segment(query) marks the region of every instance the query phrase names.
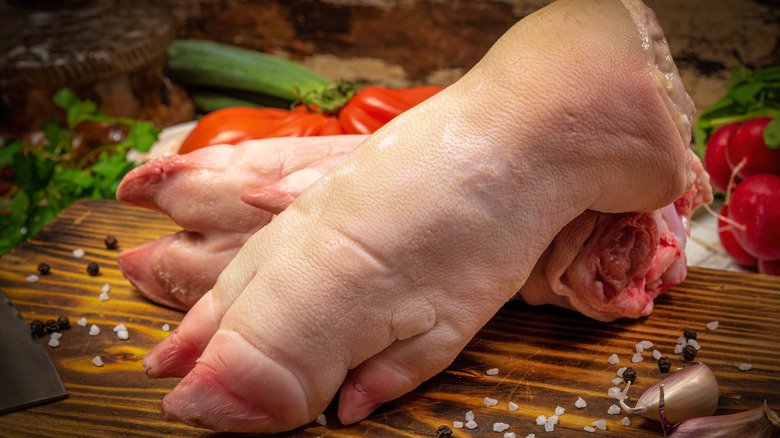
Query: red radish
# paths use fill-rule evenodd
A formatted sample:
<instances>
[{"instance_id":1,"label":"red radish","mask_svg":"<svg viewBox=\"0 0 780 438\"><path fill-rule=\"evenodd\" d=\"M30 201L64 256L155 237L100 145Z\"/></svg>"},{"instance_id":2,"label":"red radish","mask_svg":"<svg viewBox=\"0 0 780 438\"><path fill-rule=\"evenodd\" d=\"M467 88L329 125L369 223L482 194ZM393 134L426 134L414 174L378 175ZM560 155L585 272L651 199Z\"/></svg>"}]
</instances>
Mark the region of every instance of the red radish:
<instances>
[{"instance_id":1,"label":"red radish","mask_svg":"<svg viewBox=\"0 0 780 438\"><path fill-rule=\"evenodd\" d=\"M724 217L728 218L728 205L722 205L720 212L720 216L718 222L718 230L721 243L725 251L740 265L747 268L754 268L757 266L758 260L744 249L735 238L731 228L734 227L722 218Z\"/></svg>"},{"instance_id":2,"label":"red radish","mask_svg":"<svg viewBox=\"0 0 780 438\"><path fill-rule=\"evenodd\" d=\"M738 185L732 194L729 206L729 217L739 225L732 225L732 231L736 239L745 250L756 258L772 261L780 259L780 176L769 174L759 174L747 178Z\"/></svg>"},{"instance_id":3,"label":"red radish","mask_svg":"<svg viewBox=\"0 0 780 438\"><path fill-rule=\"evenodd\" d=\"M780 276L780 260L773 261L761 260L758 263L758 269L760 273L770 275Z\"/></svg>"},{"instance_id":4,"label":"red radish","mask_svg":"<svg viewBox=\"0 0 780 438\"><path fill-rule=\"evenodd\" d=\"M739 123L733 123L722 126L713 132L707 142L706 149L703 158L703 166L710 176L710 184L717 190L724 193L727 191L729 180L732 172L732 168L727 161L726 152L727 145L732 135L740 125Z\"/></svg>"},{"instance_id":5,"label":"red radish","mask_svg":"<svg viewBox=\"0 0 780 438\"><path fill-rule=\"evenodd\" d=\"M726 157L729 164L733 169L745 158L745 165L738 171L738 176L742 178L764 173L771 173L780 175L780 149L771 149L767 148L763 135L765 127L773 119L770 117L760 117L743 122L730 137L726 150Z\"/></svg>"}]
</instances>

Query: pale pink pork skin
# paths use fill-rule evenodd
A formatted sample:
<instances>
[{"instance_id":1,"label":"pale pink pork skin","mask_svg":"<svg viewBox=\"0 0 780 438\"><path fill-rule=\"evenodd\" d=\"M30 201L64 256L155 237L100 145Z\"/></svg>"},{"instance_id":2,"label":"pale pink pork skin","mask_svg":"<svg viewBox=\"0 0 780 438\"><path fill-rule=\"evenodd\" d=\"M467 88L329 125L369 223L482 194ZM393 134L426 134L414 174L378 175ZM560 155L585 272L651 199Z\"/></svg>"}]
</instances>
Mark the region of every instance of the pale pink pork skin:
<instances>
[{"instance_id":1,"label":"pale pink pork skin","mask_svg":"<svg viewBox=\"0 0 780 438\"><path fill-rule=\"evenodd\" d=\"M212 287L190 310L178 328L145 357L144 366L151 377L184 377L163 400L162 409L167 418L220 431L269 433L293 429L312 421L339 392L338 418L346 425L361 420L383 403L403 395L445 368L497 310L520 290L561 230L588 210L601 213L654 212L676 201L692 188L696 179L689 145L692 102L686 94L653 11L634 0L560 0L521 20L458 82L387 124L307 188L298 198L248 239Z\"/></svg>"},{"instance_id":2,"label":"pale pink pork skin","mask_svg":"<svg viewBox=\"0 0 780 438\"><path fill-rule=\"evenodd\" d=\"M334 136L254 140L238 144L210 147L187 154L163 157L133 170L120 185L117 197L124 203L165 213L186 230L122 252L119 257L120 270L142 293L155 302L186 311L214 285L219 275L249 237L282 211L310 185L361 143L367 136ZM675 202L653 212L631 213L604 213L587 210L562 229L536 264L531 275L516 297L534 305L553 304L575 310L600 321L647 316L652 312L654 299L684 279L687 273L687 260L684 251L692 213L699 206L713 201L709 179L698 158L693 156L693 167L696 177L693 187ZM197 199L205 193L215 196L207 202ZM214 211L237 213L215 215Z\"/></svg>"},{"instance_id":3,"label":"pale pink pork skin","mask_svg":"<svg viewBox=\"0 0 780 438\"><path fill-rule=\"evenodd\" d=\"M124 203L164 213L184 230L119 253L118 259L121 272L136 288L153 301L178 309L187 310L204 294L214 286L217 278L247 239L272 219L275 207L281 205L285 207L307 187L358 146L365 136L344 135L336 137L282 138L271 141L251 141L241 146L215 146L185 155L171 155L154 160L129 172L117 188L117 199ZM240 200L245 196L253 198L261 188L265 194L266 209L258 209ZM289 191L297 186L299 191Z\"/></svg>"}]
</instances>

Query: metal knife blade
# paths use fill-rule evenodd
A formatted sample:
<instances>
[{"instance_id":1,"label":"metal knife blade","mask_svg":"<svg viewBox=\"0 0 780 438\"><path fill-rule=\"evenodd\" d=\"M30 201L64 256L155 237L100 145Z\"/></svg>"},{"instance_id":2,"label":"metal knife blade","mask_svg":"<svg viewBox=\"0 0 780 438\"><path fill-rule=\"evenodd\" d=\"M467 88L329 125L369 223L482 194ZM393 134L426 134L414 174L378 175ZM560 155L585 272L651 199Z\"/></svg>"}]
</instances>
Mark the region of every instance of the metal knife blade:
<instances>
[{"instance_id":1,"label":"metal knife blade","mask_svg":"<svg viewBox=\"0 0 780 438\"><path fill-rule=\"evenodd\" d=\"M63 397L68 395L58 374L49 356L36 336L32 334L30 327L2 290L0 292L0 414Z\"/></svg>"}]
</instances>

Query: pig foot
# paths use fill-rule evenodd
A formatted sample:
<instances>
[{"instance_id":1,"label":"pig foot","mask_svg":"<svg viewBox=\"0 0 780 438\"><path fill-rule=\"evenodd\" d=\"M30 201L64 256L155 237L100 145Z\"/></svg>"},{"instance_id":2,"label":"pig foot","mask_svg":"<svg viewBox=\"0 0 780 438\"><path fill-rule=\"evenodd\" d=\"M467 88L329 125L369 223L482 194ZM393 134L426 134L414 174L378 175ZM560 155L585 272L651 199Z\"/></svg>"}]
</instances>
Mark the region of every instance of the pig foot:
<instances>
[{"instance_id":1,"label":"pig foot","mask_svg":"<svg viewBox=\"0 0 780 438\"><path fill-rule=\"evenodd\" d=\"M260 187L241 196L241 200L253 206L278 215L285 209L311 185L335 165L346 157L348 153L337 153L311 164L303 169L292 172L274 183Z\"/></svg>"},{"instance_id":2,"label":"pig foot","mask_svg":"<svg viewBox=\"0 0 780 438\"><path fill-rule=\"evenodd\" d=\"M141 293L158 303L185 311L214 285L219 274L251 235L269 222L274 215L285 208L305 187L352 151L366 137L346 135L335 137L290 138L249 141L237 146L214 146L183 155L165 156L132 170L123 180L117 192L117 199L124 203L164 213L185 230L120 253L118 259L122 273Z\"/></svg>"},{"instance_id":3,"label":"pig foot","mask_svg":"<svg viewBox=\"0 0 780 438\"><path fill-rule=\"evenodd\" d=\"M186 231L181 231L174 234L161 237L155 240L121 252L117 258L120 270L127 280L148 298L160 304L180 310L186 310L193 306L204 293L212 288L218 276L238 252L242 243L252 234L216 232L207 235Z\"/></svg>"},{"instance_id":4,"label":"pig foot","mask_svg":"<svg viewBox=\"0 0 780 438\"><path fill-rule=\"evenodd\" d=\"M649 51L664 43L654 31L644 39L636 23L649 15L633 1L631 15L620 1L561 0L554 3L511 28L475 68L454 85L391 121L310 187L275 219L252 236L222 273L211 292L198 302L176 331L146 356L147 371L152 376L185 375L162 402L167 418L222 431L267 433L292 429L314 419L340 391L339 417L347 424L363 418L378 405L406 393L445 368L494 313L524 285L534 265L559 231L587 209L611 213L659 209L681 197L692 181L688 128L690 112L677 113L675 85L664 83L674 72L660 71Z\"/></svg>"},{"instance_id":5,"label":"pig foot","mask_svg":"<svg viewBox=\"0 0 780 438\"><path fill-rule=\"evenodd\" d=\"M475 297L460 300L464 306L448 306L446 292L433 285L406 291L398 302L391 299L392 290L367 296L364 291L346 294L344 284L309 289L302 294L284 284L297 269L275 269L271 272L255 271L244 257L251 254L243 250L228 269L230 277L221 277L213 291L205 295L188 313L178 328L146 356L144 365L150 377L185 377L162 403L166 417L195 426L239 432L278 432L310 421L326 407L340 387L339 417L344 424L359 421L381 404L404 394L445 368L478 330L507 299L495 293L483 300ZM266 293L258 295L240 293L248 287L261 287ZM247 243L250 247L256 244L254 237ZM296 258L302 256L299 249L294 249ZM361 249L347 246L349 252ZM262 314L250 309L263 309ZM200 396L207 391L210 397Z\"/></svg>"}]
</instances>

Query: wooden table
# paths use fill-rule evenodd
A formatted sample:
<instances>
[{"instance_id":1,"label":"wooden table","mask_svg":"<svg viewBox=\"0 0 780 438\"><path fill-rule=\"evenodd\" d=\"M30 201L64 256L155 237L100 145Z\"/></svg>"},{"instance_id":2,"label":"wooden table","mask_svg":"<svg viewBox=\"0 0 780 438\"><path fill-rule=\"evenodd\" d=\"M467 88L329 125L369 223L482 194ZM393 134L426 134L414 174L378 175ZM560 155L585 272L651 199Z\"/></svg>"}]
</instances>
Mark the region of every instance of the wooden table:
<instances>
[{"instance_id":1,"label":"wooden table","mask_svg":"<svg viewBox=\"0 0 780 438\"><path fill-rule=\"evenodd\" d=\"M557 405L566 409L552 436L588 436L583 428L596 420L607 419L607 431L596 430L598 436L663 436L657 423L632 416L629 428L620 423L625 414L607 415L607 410L616 400L606 394L619 366L633 366L640 377L629 394L634 398L662 377L648 351L642 363L630 364L637 342L649 340L678 367L687 363L671 351L685 328L697 329L702 347L695 359L711 366L720 383L721 395L718 415L756 407L766 399L774 410L780 410L780 278L691 268L687 280L657 300L655 313L641 320L623 320L609 324L595 322L575 313L551 307L531 307L519 302L508 303L472 340L450 367L409 394L378 409L363 422L350 426L339 425L333 405L325 412L329 422L324 426L313 423L283 436L350 436L433 437L438 426L464 420L467 411L474 411L478 428L455 430L454 437L502 437L491 429L494 422L507 422L519 438L531 433L546 437L544 427L535 425L537 415L552 415ZM69 395L64 399L0 416L0 436L206 436L212 433L166 421L159 412L161 398L177 383L176 379L153 380L145 376L141 362L144 354L167 335L162 325L176 326L184 314L156 305L141 296L118 272L116 252L178 230L165 216L107 201L81 201L66 209L36 237L0 259L0 286L28 320L68 316L72 323L56 348L46 347L62 378ZM51 273L33 284L26 281L41 261L51 265ZM87 329L74 324L82 317L103 329L100 335L90 336ZM119 340L112 329L121 322L129 329L129 340ZM118 250L107 250L102 240L111 233L120 241ZM101 266L99 276L88 276L85 265L94 260ZM109 301L100 301L99 295L104 284L110 285ZM589 403L585 409L577 409L573 404L580 395ZM86 251L84 259L73 258L72 251L78 247ZM100 354L105 365L97 368L90 359ZM498 400L495 407L484 406L484 396ZM611 366L606 359L616 353L621 362ZM705 328L709 321L720 321L715 331ZM507 410L510 400L520 406L514 413ZM749 372L738 369L743 362L753 365ZM490 367L499 369L497 376L485 374Z\"/></svg>"}]
</instances>

